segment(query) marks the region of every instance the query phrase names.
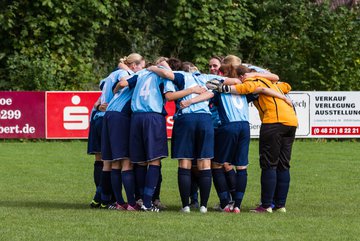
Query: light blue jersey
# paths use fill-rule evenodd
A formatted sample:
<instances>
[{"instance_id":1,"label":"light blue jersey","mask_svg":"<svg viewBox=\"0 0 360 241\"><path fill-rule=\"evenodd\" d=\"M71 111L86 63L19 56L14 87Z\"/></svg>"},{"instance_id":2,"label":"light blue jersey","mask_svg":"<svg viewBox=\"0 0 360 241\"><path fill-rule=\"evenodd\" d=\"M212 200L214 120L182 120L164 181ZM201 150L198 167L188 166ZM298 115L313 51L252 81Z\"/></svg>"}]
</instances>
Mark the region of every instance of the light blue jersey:
<instances>
[{"instance_id":1,"label":"light blue jersey","mask_svg":"<svg viewBox=\"0 0 360 241\"><path fill-rule=\"evenodd\" d=\"M128 88L130 87L125 87L117 92L110 101L106 111L110 111L125 112L129 113L131 112L130 105L130 101L133 93L133 89ZM133 72L130 73L124 70L121 70L123 71L119 73L119 79L126 76L129 76L129 74L133 74Z\"/></svg>"},{"instance_id":2,"label":"light blue jersey","mask_svg":"<svg viewBox=\"0 0 360 241\"><path fill-rule=\"evenodd\" d=\"M113 87L115 83L119 80L119 75L120 77L122 73L123 75L124 70L120 69L111 73L108 77L103 80L102 80L104 84L102 86L102 92L100 98L101 104L105 103L109 103L113 97L114 96L113 91ZM104 116L105 112L100 111L98 112L97 112L94 118L96 119L97 118L101 116ZM126 70L125 73L127 73Z\"/></svg>"},{"instance_id":3,"label":"light blue jersey","mask_svg":"<svg viewBox=\"0 0 360 241\"><path fill-rule=\"evenodd\" d=\"M133 112L153 112L162 114L166 116L166 112L164 106L164 101L163 92L165 79L159 76L153 72L146 70L148 69L143 69L135 74L134 76L129 79L128 78L129 88L133 89L133 93L131 101L131 108Z\"/></svg>"},{"instance_id":4,"label":"light blue jersey","mask_svg":"<svg viewBox=\"0 0 360 241\"><path fill-rule=\"evenodd\" d=\"M265 69L254 65L248 64L242 64L252 70L254 70L259 73L270 73L269 71Z\"/></svg>"},{"instance_id":5,"label":"light blue jersey","mask_svg":"<svg viewBox=\"0 0 360 241\"><path fill-rule=\"evenodd\" d=\"M169 81L166 83L164 92L174 92L177 90L181 90L190 88L198 85L206 88L206 82L211 79L215 78L219 79L223 79L223 77L215 75L205 75L198 73L200 72L191 73L180 71L174 71L175 78L173 83ZM204 101L193 104L188 107L181 110L181 114L196 113L202 113L211 114L209 107L209 100ZM179 101L191 99L199 95L194 93L177 100Z\"/></svg>"},{"instance_id":6,"label":"light blue jersey","mask_svg":"<svg viewBox=\"0 0 360 241\"><path fill-rule=\"evenodd\" d=\"M249 112L248 103L246 97L246 95L241 95L221 93L215 93L214 99L214 103L218 108L219 117L222 124L230 122L243 121L249 121Z\"/></svg>"}]
</instances>

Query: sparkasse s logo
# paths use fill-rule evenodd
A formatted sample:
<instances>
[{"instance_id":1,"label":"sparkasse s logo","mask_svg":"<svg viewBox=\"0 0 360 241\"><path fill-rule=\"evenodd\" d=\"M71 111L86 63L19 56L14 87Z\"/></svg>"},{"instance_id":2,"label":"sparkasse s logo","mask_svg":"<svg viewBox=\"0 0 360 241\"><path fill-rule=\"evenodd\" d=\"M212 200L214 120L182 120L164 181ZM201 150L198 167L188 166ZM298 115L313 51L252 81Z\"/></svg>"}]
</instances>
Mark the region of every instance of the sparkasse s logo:
<instances>
[{"instance_id":1,"label":"sparkasse s logo","mask_svg":"<svg viewBox=\"0 0 360 241\"><path fill-rule=\"evenodd\" d=\"M88 131L90 120L90 114L94 104L99 97L101 93L97 92L79 91L59 92L53 91L55 92L46 92L46 138L51 139L86 139L88 136Z\"/></svg>"},{"instance_id":2,"label":"sparkasse s logo","mask_svg":"<svg viewBox=\"0 0 360 241\"><path fill-rule=\"evenodd\" d=\"M88 129L90 120L89 119L89 108L85 106L77 106L80 104L81 100L80 96L76 95L74 95L71 99L72 104L76 106L66 106L63 111L63 125L66 130L84 130Z\"/></svg>"}]
</instances>

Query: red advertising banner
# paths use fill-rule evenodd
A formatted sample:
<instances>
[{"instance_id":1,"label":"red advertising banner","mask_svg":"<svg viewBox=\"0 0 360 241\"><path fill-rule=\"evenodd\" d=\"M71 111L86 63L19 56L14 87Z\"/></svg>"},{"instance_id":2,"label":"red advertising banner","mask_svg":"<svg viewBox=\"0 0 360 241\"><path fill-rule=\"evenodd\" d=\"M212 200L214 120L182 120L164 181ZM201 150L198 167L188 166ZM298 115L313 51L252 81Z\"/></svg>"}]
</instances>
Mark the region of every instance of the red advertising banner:
<instances>
[{"instance_id":1,"label":"red advertising banner","mask_svg":"<svg viewBox=\"0 0 360 241\"><path fill-rule=\"evenodd\" d=\"M7 91L0 91L0 138L9 139L15 138L19 139L24 138L45 138L45 112L44 114L45 106L45 92L39 92L21 91L17 92Z\"/></svg>"},{"instance_id":2,"label":"red advertising banner","mask_svg":"<svg viewBox=\"0 0 360 241\"><path fill-rule=\"evenodd\" d=\"M55 91L53 92L46 92L46 139L84 139L88 138L88 132L91 109L101 93L96 91L92 92L85 91L81 92L74 91L72 92ZM166 116L167 134L168 138L171 138L173 123L173 116L175 112L175 106L174 102L167 102L165 108L169 114Z\"/></svg>"},{"instance_id":3,"label":"red advertising banner","mask_svg":"<svg viewBox=\"0 0 360 241\"><path fill-rule=\"evenodd\" d=\"M56 91L52 92L46 92L46 139L86 139L88 136L88 130L90 122L90 115L94 104L97 100L101 93L97 91L90 92L88 91L65 91L59 92Z\"/></svg>"},{"instance_id":4,"label":"red advertising banner","mask_svg":"<svg viewBox=\"0 0 360 241\"><path fill-rule=\"evenodd\" d=\"M168 114L166 117L166 121L167 135L168 138L171 138L172 134L173 124L174 123L173 116L175 113L175 109L176 109L174 101L171 101L166 103L165 108Z\"/></svg>"}]
</instances>

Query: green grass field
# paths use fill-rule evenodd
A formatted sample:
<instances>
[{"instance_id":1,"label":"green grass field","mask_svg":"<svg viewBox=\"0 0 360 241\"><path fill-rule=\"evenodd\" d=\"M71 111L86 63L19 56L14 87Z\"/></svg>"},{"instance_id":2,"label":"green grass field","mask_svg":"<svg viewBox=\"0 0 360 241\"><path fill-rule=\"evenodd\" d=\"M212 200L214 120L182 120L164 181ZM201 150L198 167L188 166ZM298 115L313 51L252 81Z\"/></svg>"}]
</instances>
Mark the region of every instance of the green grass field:
<instances>
[{"instance_id":1,"label":"green grass field","mask_svg":"<svg viewBox=\"0 0 360 241\"><path fill-rule=\"evenodd\" d=\"M258 141L251 142L248 188L245 195L241 214L218 213L211 209L218 200L213 188L209 204L209 212L204 215L196 210L189 214L179 213L180 201L177 186L177 161L169 159L163 160L163 183L161 197L168 209L160 213L124 212L105 210L91 210L88 206L94 192L94 187L92 179L93 157L86 155L86 141L43 142L27 142L4 141L0 142L0 240L182 240L355 240L360 240L360 211L359 207L360 195L360 142L343 141L337 142L308 140L295 142L292 155L291 184L287 205L288 213L254 214L247 211L259 201L260 193L259 168L257 156Z\"/></svg>"}]
</instances>

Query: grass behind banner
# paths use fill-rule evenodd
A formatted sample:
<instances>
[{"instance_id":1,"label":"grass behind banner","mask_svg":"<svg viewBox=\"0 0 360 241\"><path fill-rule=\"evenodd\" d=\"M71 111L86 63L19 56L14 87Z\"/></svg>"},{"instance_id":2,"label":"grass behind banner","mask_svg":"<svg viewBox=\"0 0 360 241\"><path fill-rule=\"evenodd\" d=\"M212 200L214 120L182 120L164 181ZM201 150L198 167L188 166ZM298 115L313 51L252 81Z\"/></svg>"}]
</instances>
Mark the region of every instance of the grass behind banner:
<instances>
[{"instance_id":1,"label":"grass behind banner","mask_svg":"<svg viewBox=\"0 0 360 241\"><path fill-rule=\"evenodd\" d=\"M209 212L204 215L195 210L188 214L179 213L180 201L177 185L177 161L166 158L163 163L163 183L161 191L162 202L169 208L161 213L123 212L104 210L91 210L88 206L94 192L92 177L93 157L86 155L86 142L82 141L19 142L3 141L0 146L0 240L293 240L358 240L360 233L359 210L360 192L360 143L347 141L331 142L318 142L314 140L296 141L293 149L291 175L291 186L287 206L288 213L284 214L277 213L261 215L249 213L249 209L258 203L260 195L260 171L258 163L258 140L252 140L249 158L248 184L241 215L214 212L212 208L218 201L213 188L209 204Z\"/></svg>"}]
</instances>

